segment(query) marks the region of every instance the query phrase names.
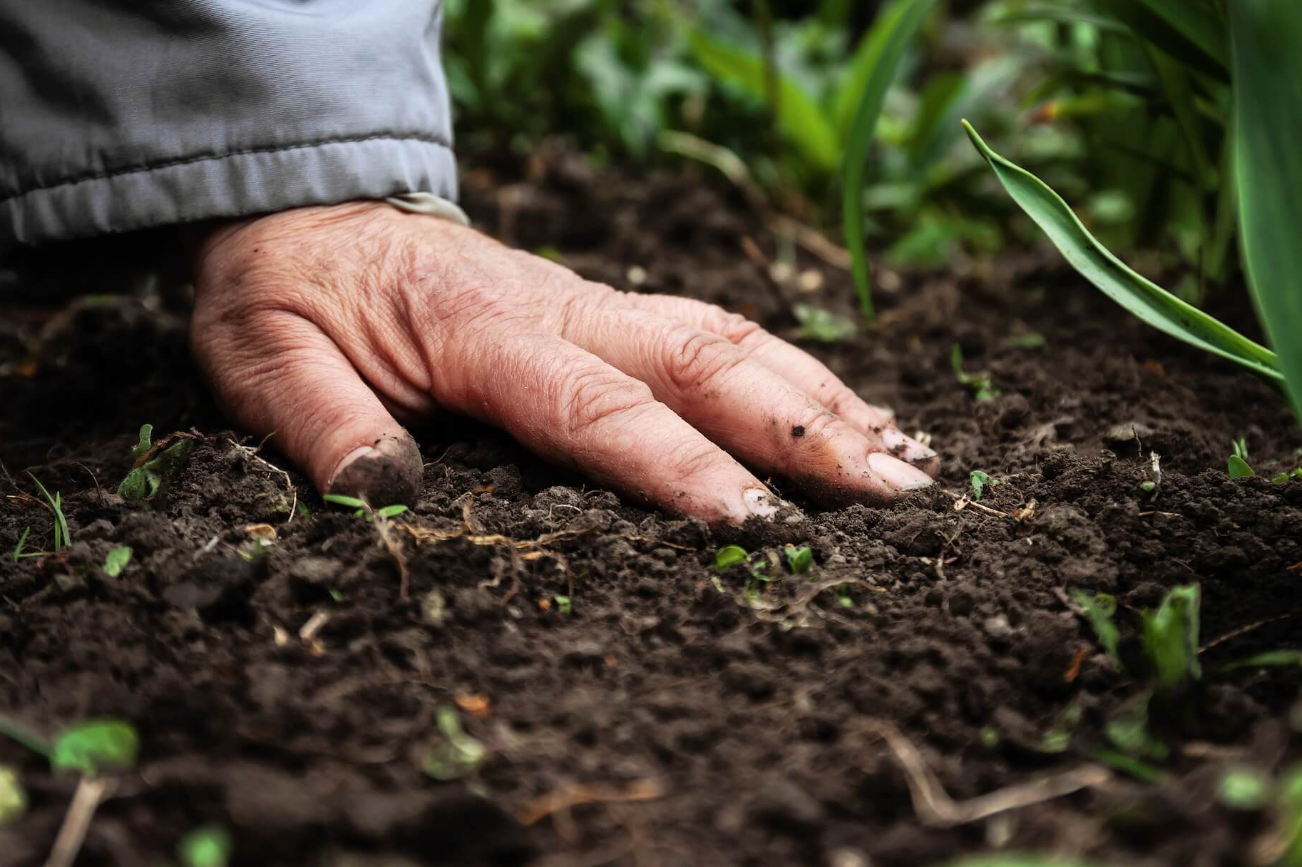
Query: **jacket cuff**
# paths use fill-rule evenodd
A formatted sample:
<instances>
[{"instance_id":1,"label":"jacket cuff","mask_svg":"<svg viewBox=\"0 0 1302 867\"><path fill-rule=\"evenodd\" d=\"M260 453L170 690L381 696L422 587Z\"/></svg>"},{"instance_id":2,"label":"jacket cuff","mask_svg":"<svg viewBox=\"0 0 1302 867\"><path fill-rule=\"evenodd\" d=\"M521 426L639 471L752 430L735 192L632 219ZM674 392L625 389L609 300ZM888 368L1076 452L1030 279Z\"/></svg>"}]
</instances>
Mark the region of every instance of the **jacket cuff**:
<instances>
[{"instance_id":1,"label":"jacket cuff","mask_svg":"<svg viewBox=\"0 0 1302 867\"><path fill-rule=\"evenodd\" d=\"M219 154L206 154L68 180L51 186L28 189L0 201L0 236L28 246L48 241L118 233L213 218L230 218L363 199L381 199L410 192L426 192L451 201L457 196L454 154L446 142L429 137L395 134L309 142Z\"/></svg>"}]
</instances>

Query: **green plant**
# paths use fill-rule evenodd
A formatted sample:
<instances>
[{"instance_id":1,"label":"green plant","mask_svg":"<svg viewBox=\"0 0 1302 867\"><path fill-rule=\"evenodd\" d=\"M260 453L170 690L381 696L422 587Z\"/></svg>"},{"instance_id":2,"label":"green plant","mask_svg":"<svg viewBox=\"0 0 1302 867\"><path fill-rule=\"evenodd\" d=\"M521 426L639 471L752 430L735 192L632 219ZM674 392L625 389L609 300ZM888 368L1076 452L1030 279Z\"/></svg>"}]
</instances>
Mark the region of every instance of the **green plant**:
<instances>
[{"instance_id":1,"label":"green plant","mask_svg":"<svg viewBox=\"0 0 1302 867\"><path fill-rule=\"evenodd\" d=\"M322 497L325 502L350 508L355 509L355 517L364 518L368 523L372 522L375 518L386 519L408 512L408 506L401 504L394 504L377 509L372 509L364 500L354 497L336 494L327 494Z\"/></svg>"},{"instance_id":2,"label":"green plant","mask_svg":"<svg viewBox=\"0 0 1302 867\"><path fill-rule=\"evenodd\" d=\"M20 536L12 553L13 558L16 562L25 557L39 556L39 554L34 552L24 552L24 546L30 533L30 526L26 526Z\"/></svg>"},{"instance_id":3,"label":"green plant","mask_svg":"<svg viewBox=\"0 0 1302 867\"><path fill-rule=\"evenodd\" d=\"M784 548L784 553L788 566L794 574L804 574L811 570L814 562L812 549L807 545L797 547L789 545Z\"/></svg>"},{"instance_id":4,"label":"green plant","mask_svg":"<svg viewBox=\"0 0 1302 867\"><path fill-rule=\"evenodd\" d=\"M128 546L120 546L111 550L107 556L102 568L106 575L110 577L118 577L130 561L133 553L132 548Z\"/></svg>"},{"instance_id":5,"label":"green plant","mask_svg":"<svg viewBox=\"0 0 1302 867\"><path fill-rule=\"evenodd\" d=\"M968 388L972 393L974 400L981 402L992 400L1000 394L1001 390L994 385L990 374L986 372L971 374L964 371L963 366L964 362L962 350L958 344L954 344L951 349L950 358L951 367L958 382Z\"/></svg>"},{"instance_id":6,"label":"green plant","mask_svg":"<svg viewBox=\"0 0 1302 867\"><path fill-rule=\"evenodd\" d=\"M1004 484L1004 480L995 478L981 470L975 470L970 473L969 481L971 489L973 493L973 499L977 500L981 499L986 488L998 486Z\"/></svg>"},{"instance_id":7,"label":"green plant","mask_svg":"<svg viewBox=\"0 0 1302 867\"><path fill-rule=\"evenodd\" d=\"M475 773L487 761L489 754L484 744L464 731L458 711L450 705L442 705L437 712L437 724L442 740L427 751L422 765L424 772L435 779L443 781L459 779Z\"/></svg>"},{"instance_id":8,"label":"green plant","mask_svg":"<svg viewBox=\"0 0 1302 867\"><path fill-rule=\"evenodd\" d=\"M799 339L809 339L825 343L834 343L846 341L855 335L857 328L853 320L839 314L799 302L791 309L800 326L793 335Z\"/></svg>"},{"instance_id":9,"label":"green plant","mask_svg":"<svg viewBox=\"0 0 1302 867\"><path fill-rule=\"evenodd\" d=\"M53 542L53 551L57 553L72 542L66 518L62 509L61 493L56 493L53 497L45 487L33 474L28 473L44 498L46 507L51 511L54 519ZM21 556L21 552L16 550L15 559Z\"/></svg>"},{"instance_id":10,"label":"green plant","mask_svg":"<svg viewBox=\"0 0 1302 867\"><path fill-rule=\"evenodd\" d=\"M738 545L727 545L717 550L715 560L715 568L722 570L746 562L749 553Z\"/></svg>"},{"instance_id":11,"label":"green plant","mask_svg":"<svg viewBox=\"0 0 1302 867\"><path fill-rule=\"evenodd\" d=\"M567 616L573 614L573 606L571 598L565 595L555 595L553 598L559 614Z\"/></svg>"},{"instance_id":12,"label":"green plant","mask_svg":"<svg viewBox=\"0 0 1302 867\"><path fill-rule=\"evenodd\" d=\"M225 828L215 825L207 825L195 829L187 833L179 842L177 848L177 855L182 867L228 867L233 849L233 842L230 834Z\"/></svg>"},{"instance_id":13,"label":"green plant","mask_svg":"<svg viewBox=\"0 0 1302 867\"><path fill-rule=\"evenodd\" d=\"M1232 452L1227 462L1227 473L1232 478L1240 478L1254 476L1255 474L1248 462L1248 453L1245 440L1241 438L1232 442Z\"/></svg>"},{"instance_id":14,"label":"green plant","mask_svg":"<svg viewBox=\"0 0 1302 867\"><path fill-rule=\"evenodd\" d=\"M114 719L100 719L81 722L62 730L51 740L47 740L8 716L0 715L0 734L47 758L54 772L73 770L88 776L98 776L101 772L129 770L135 766L139 749L139 739L134 727L125 721Z\"/></svg>"},{"instance_id":15,"label":"green plant","mask_svg":"<svg viewBox=\"0 0 1302 867\"><path fill-rule=\"evenodd\" d=\"M137 445L133 449L134 466L120 484L117 493L125 499L135 501L151 501L163 493L170 476L184 467L195 445L195 439L189 434L174 434L156 443L152 442L152 424L145 424L140 428Z\"/></svg>"}]
</instances>

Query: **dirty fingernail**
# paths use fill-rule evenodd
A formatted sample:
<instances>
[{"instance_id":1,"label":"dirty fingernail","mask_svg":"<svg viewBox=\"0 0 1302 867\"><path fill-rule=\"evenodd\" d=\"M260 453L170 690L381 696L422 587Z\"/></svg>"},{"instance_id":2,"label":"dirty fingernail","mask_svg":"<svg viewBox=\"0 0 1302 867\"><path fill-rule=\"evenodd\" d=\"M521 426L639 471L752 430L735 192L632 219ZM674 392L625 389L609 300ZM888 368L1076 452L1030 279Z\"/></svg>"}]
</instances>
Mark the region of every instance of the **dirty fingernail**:
<instances>
[{"instance_id":1,"label":"dirty fingernail","mask_svg":"<svg viewBox=\"0 0 1302 867\"><path fill-rule=\"evenodd\" d=\"M889 427L882 430L881 437L883 444L888 452L899 459L911 463L927 461L936 457L936 452L918 441L902 433L898 428Z\"/></svg>"},{"instance_id":2,"label":"dirty fingernail","mask_svg":"<svg viewBox=\"0 0 1302 867\"><path fill-rule=\"evenodd\" d=\"M384 436L372 445L358 447L341 460L328 485L328 492L363 498L376 507L395 504L414 505L420 490L423 472L423 464L418 446L413 438L404 431L401 435Z\"/></svg>"},{"instance_id":3,"label":"dirty fingernail","mask_svg":"<svg viewBox=\"0 0 1302 867\"><path fill-rule=\"evenodd\" d=\"M901 491L912 491L930 486L934 482L926 473L896 458L884 453L877 452L869 455L867 461L871 471L892 487Z\"/></svg>"},{"instance_id":4,"label":"dirty fingernail","mask_svg":"<svg viewBox=\"0 0 1302 867\"><path fill-rule=\"evenodd\" d=\"M780 500L768 491L762 488L749 488L743 494L743 500L750 513L762 518L771 518L778 512L780 505Z\"/></svg>"}]
</instances>

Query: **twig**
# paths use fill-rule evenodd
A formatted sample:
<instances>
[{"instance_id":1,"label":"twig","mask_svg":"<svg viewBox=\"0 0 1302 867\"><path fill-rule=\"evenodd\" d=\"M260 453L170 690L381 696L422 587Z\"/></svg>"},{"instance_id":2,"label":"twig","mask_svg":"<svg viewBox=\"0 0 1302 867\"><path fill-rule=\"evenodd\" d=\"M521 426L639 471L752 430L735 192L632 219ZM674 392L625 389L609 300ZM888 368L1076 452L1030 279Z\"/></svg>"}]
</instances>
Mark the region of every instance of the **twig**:
<instances>
[{"instance_id":1,"label":"twig","mask_svg":"<svg viewBox=\"0 0 1302 867\"><path fill-rule=\"evenodd\" d=\"M282 476L292 497L289 518L285 521L286 525L291 523L297 512L297 491L288 472L261 457L258 453L266 442L274 434L268 434L259 444L256 448L251 447L240 444L231 439L227 440L234 448L244 453L250 458L272 472Z\"/></svg>"},{"instance_id":2,"label":"twig","mask_svg":"<svg viewBox=\"0 0 1302 867\"><path fill-rule=\"evenodd\" d=\"M1111 773L1099 765L1084 765L1056 775L999 790L958 803L948 795L911 742L892 724L881 722L871 728L884 739L905 773L914 809L923 825L931 827L951 827L980 820L996 814L1037 804L1088 788L1102 786L1111 779Z\"/></svg>"},{"instance_id":3,"label":"twig","mask_svg":"<svg viewBox=\"0 0 1302 867\"><path fill-rule=\"evenodd\" d=\"M111 794L116 785L114 780L103 778L88 778L83 776L80 780L64 820L45 863L45 867L71 867L80 851L94 815L100 803Z\"/></svg>"},{"instance_id":4,"label":"twig","mask_svg":"<svg viewBox=\"0 0 1302 867\"><path fill-rule=\"evenodd\" d=\"M1197 652L1200 654L1223 643L1246 634L1266 625L1294 617L1299 612L1292 612L1251 623L1234 629L1207 643L1200 647Z\"/></svg>"},{"instance_id":5,"label":"twig","mask_svg":"<svg viewBox=\"0 0 1302 867\"><path fill-rule=\"evenodd\" d=\"M652 800L662 797L665 793L664 785L658 778L648 778L631 783L625 787L579 784L566 787L539 797L526 806L517 817L521 824L529 826L552 814L578 806L597 803L626 803Z\"/></svg>"}]
</instances>

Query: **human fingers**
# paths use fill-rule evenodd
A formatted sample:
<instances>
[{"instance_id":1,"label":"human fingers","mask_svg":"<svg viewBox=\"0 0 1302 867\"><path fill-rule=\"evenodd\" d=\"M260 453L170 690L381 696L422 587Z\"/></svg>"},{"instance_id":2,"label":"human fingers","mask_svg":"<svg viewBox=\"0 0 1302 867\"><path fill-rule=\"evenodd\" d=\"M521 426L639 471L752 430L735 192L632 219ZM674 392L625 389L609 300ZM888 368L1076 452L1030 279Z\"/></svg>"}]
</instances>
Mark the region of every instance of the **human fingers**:
<instances>
[{"instance_id":1,"label":"human fingers","mask_svg":"<svg viewBox=\"0 0 1302 867\"><path fill-rule=\"evenodd\" d=\"M894 423L892 410L870 405L849 388L828 368L808 353L766 331L757 324L714 305L692 299L655 295L624 295L623 299L626 303L723 336L748 355L785 378L880 445L881 449L904 461L915 464L934 477L939 472L939 458L934 450L898 430Z\"/></svg>"},{"instance_id":2,"label":"human fingers","mask_svg":"<svg viewBox=\"0 0 1302 867\"><path fill-rule=\"evenodd\" d=\"M753 467L793 478L809 495L826 502L864 501L885 502L905 492L932 484L927 474L887 454L865 436L781 376L754 359L723 336L620 304L617 300L584 305L567 317L565 337L647 386L653 395L707 437Z\"/></svg>"}]
</instances>

